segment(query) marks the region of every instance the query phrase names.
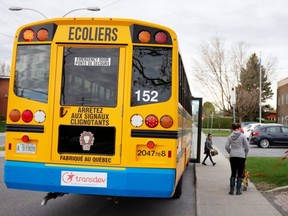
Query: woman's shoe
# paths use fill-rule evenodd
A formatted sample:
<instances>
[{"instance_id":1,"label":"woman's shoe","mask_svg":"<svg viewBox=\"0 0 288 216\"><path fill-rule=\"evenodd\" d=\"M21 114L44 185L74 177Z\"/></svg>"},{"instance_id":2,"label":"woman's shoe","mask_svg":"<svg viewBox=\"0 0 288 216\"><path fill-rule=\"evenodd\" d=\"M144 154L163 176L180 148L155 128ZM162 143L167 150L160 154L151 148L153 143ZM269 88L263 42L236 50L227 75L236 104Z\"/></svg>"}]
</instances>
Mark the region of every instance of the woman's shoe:
<instances>
[{"instance_id":1,"label":"woman's shoe","mask_svg":"<svg viewBox=\"0 0 288 216\"><path fill-rule=\"evenodd\" d=\"M208 165L204 162L202 162L203 165Z\"/></svg>"},{"instance_id":2,"label":"woman's shoe","mask_svg":"<svg viewBox=\"0 0 288 216\"><path fill-rule=\"evenodd\" d=\"M217 165L215 164L217 163L213 163L213 166Z\"/></svg>"}]
</instances>

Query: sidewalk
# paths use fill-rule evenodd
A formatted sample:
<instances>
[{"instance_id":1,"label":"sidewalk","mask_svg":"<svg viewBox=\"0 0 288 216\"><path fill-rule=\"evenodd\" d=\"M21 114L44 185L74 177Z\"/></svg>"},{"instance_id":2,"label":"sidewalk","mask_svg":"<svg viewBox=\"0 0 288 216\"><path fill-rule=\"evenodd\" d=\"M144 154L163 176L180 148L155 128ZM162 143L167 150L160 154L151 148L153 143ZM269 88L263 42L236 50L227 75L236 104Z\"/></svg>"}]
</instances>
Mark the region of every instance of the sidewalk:
<instances>
[{"instance_id":1,"label":"sidewalk","mask_svg":"<svg viewBox=\"0 0 288 216\"><path fill-rule=\"evenodd\" d=\"M5 157L5 151L0 151L0 158L3 157ZM4 136L7 134L3 133L0 133L0 137ZM4 146L5 144L5 142L1 143L0 142L0 146Z\"/></svg>"},{"instance_id":2,"label":"sidewalk","mask_svg":"<svg viewBox=\"0 0 288 216\"><path fill-rule=\"evenodd\" d=\"M195 165L196 173L197 216L207 216L211 215L216 216L241 216L245 215L250 216L276 216L281 215L266 199L255 187L250 181L249 183L248 190L242 192L242 195L229 195L230 164L228 159L219 151L218 155L213 157L215 163L217 164L213 167L208 157L206 161L207 166L205 166L200 163ZM206 138L204 134L202 134L202 146ZM201 162L205 156L202 151L201 152ZM217 139L213 139L214 143L217 147ZM203 145L200 149L203 150Z\"/></svg>"}]
</instances>

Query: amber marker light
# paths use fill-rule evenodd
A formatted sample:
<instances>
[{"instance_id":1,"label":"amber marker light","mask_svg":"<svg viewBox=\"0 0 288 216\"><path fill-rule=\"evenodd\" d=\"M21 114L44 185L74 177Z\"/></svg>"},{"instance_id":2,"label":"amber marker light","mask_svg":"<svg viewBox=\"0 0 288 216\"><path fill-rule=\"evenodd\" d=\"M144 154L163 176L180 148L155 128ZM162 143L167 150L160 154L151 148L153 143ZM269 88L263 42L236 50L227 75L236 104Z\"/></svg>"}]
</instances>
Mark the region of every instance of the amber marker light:
<instances>
[{"instance_id":1,"label":"amber marker light","mask_svg":"<svg viewBox=\"0 0 288 216\"><path fill-rule=\"evenodd\" d=\"M29 42L33 40L35 36L35 34L33 30L29 29L28 29L24 31L22 36L25 41Z\"/></svg>"},{"instance_id":2,"label":"amber marker light","mask_svg":"<svg viewBox=\"0 0 288 216\"><path fill-rule=\"evenodd\" d=\"M15 109L14 109L10 111L9 115L9 119L14 122L16 122L20 120L21 116L21 114L19 110Z\"/></svg>"},{"instance_id":3,"label":"amber marker light","mask_svg":"<svg viewBox=\"0 0 288 216\"><path fill-rule=\"evenodd\" d=\"M160 125L164 128L168 128L172 127L173 123L173 121L172 117L168 115L165 115L161 117L160 121Z\"/></svg>"},{"instance_id":4,"label":"amber marker light","mask_svg":"<svg viewBox=\"0 0 288 216\"><path fill-rule=\"evenodd\" d=\"M37 33L37 39L40 41L44 41L48 39L48 35L49 35L48 31L45 29L40 29Z\"/></svg>"},{"instance_id":5,"label":"amber marker light","mask_svg":"<svg viewBox=\"0 0 288 216\"><path fill-rule=\"evenodd\" d=\"M149 42L151 38L151 34L147 31L141 31L138 36L139 41L142 43L148 43Z\"/></svg>"}]
</instances>

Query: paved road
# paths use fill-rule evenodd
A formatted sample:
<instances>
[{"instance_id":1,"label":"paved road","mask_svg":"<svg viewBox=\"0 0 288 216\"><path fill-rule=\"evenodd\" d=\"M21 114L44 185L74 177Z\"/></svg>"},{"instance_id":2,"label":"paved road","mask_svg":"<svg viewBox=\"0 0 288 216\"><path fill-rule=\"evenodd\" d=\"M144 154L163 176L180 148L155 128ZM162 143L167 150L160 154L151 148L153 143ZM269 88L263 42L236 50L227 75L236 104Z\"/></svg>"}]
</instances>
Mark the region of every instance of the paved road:
<instances>
[{"instance_id":1,"label":"paved road","mask_svg":"<svg viewBox=\"0 0 288 216\"><path fill-rule=\"evenodd\" d=\"M57 215L66 216L82 215L105 216L112 215L123 216L158 216L162 215L177 216L196 216L196 199L195 180L194 176L195 168L194 164L190 164L184 174L183 183L183 189L182 196L178 199L159 199L129 198L120 198L117 204L105 197L87 195L69 194L59 198L48 201L47 206L40 206L41 202L46 193L42 192L37 192L18 190L7 189L5 184L3 182L3 168L4 158L0 158L0 215L7 216L32 216L30 215L45 216ZM146 183L153 184L153 181Z\"/></svg>"},{"instance_id":2,"label":"paved road","mask_svg":"<svg viewBox=\"0 0 288 216\"><path fill-rule=\"evenodd\" d=\"M287 147L275 147L265 148L267 149L260 148L255 145L250 145L250 149L248 155L248 157L280 157L284 156L285 151L288 149L288 145ZM228 154L226 150L225 149L225 143L227 139L227 137L213 137L213 140L216 146L221 152L225 157L228 157Z\"/></svg>"}]
</instances>

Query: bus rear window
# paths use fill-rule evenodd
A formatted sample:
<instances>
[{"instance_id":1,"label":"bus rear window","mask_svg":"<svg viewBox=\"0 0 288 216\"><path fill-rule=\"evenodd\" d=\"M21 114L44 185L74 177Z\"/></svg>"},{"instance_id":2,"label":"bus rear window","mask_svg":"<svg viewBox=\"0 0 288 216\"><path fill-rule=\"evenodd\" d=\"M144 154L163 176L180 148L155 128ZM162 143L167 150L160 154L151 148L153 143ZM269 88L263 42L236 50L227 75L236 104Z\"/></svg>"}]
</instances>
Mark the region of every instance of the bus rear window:
<instances>
[{"instance_id":1,"label":"bus rear window","mask_svg":"<svg viewBox=\"0 0 288 216\"><path fill-rule=\"evenodd\" d=\"M15 74L14 91L17 96L41 102L47 103L48 97L48 86L49 76L50 54L50 45L30 45L26 46L18 46L17 50L16 69Z\"/></svg>"},{"instance_id":2,"label":"bus rear window","mask_svg":"<svg viewBox=\"0 0 288 216\"><path fill-rule=\"evenodd\" d=\"M119 68L119 48L80 48L66 47L64 52L61 95L61 104L63 105L80 106L78 105L93 106L116 107L117 103L118 72Z\"/></svg>"},{"instance_id":3,"label":"bus rear window","mask_svg":"<svg viewBox=\"0 0 288 216\"><path fill-rule=\"evenodd\" d=\"M132 97L131 106L135 106L147 104L163 102L168 100L171 96L171 87L172 53L172 48L144 47L134 47L133 52L132 87Z\"/></svg>"}]
</instances>

